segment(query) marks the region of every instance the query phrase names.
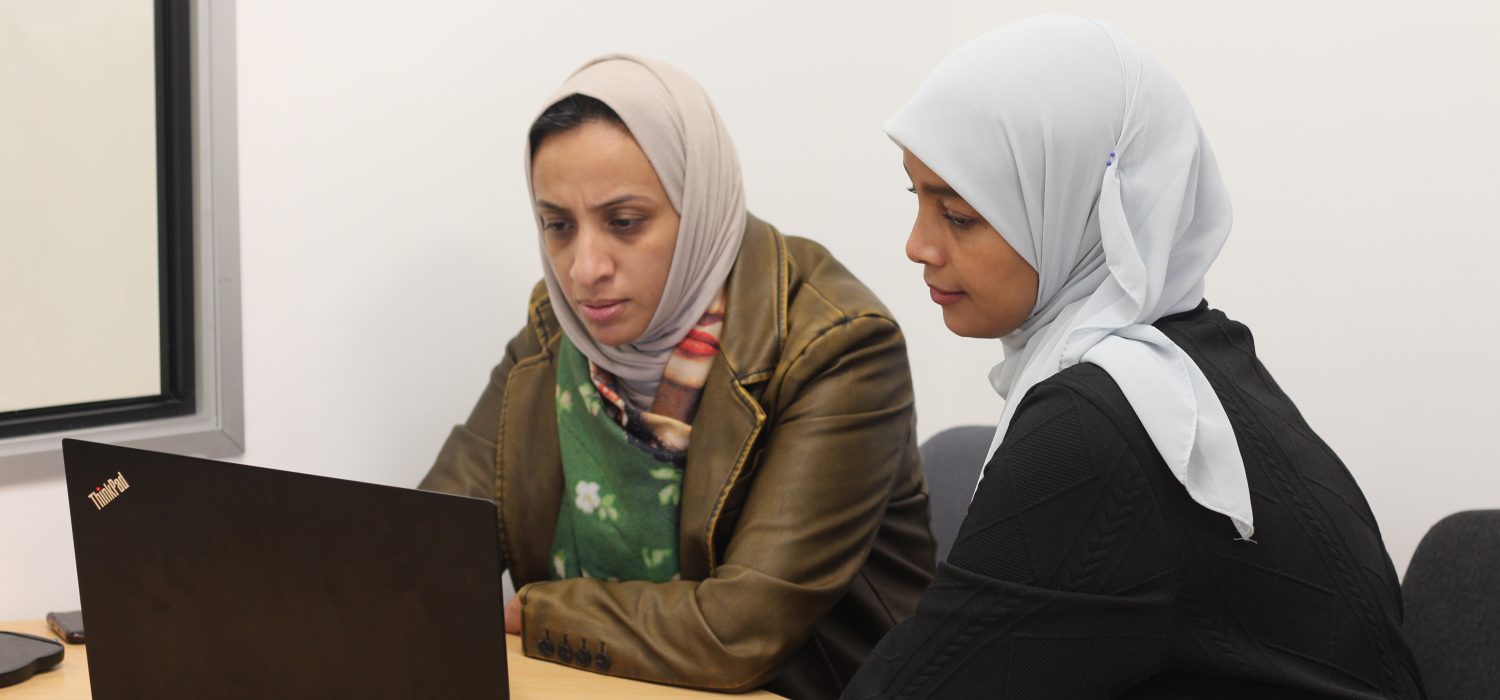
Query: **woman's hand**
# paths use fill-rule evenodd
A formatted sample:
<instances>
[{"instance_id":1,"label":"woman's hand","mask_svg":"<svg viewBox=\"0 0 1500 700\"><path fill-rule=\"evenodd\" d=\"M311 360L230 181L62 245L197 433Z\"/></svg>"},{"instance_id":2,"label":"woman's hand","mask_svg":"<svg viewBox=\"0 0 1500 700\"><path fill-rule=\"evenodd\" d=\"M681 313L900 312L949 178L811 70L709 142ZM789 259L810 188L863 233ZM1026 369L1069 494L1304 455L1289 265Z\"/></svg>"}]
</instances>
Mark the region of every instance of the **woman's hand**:
<instances>
[{"instance_id":1,"label":"woman's hand","mask_svg":"<svg viewBox=\"0 0 1500 700\"><path fill-rule=\"evenodd\" d=\"M504 627L506 633L519 635L521 632L521 604L520 595L515 595L504 605Z\"/></svg>"}]
</instances>

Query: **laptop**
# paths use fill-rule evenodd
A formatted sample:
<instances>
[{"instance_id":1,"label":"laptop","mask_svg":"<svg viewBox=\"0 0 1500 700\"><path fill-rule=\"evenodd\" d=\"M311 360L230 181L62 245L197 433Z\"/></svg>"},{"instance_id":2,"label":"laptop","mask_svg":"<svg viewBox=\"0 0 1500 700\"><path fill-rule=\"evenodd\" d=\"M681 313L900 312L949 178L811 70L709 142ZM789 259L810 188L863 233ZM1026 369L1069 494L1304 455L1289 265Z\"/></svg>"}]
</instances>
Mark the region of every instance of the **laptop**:
<instances>
[{"instance_id":1,"label":"laptop","mask_svg":"<svg viewBox=\"0 0 1500 700\"><path fill-rule=\"evenodd\" d=\"M508 698L497 508L488 501L66 439L62 442L93 697L97 700L120 698Z\"/></svg>"}]
</instances>

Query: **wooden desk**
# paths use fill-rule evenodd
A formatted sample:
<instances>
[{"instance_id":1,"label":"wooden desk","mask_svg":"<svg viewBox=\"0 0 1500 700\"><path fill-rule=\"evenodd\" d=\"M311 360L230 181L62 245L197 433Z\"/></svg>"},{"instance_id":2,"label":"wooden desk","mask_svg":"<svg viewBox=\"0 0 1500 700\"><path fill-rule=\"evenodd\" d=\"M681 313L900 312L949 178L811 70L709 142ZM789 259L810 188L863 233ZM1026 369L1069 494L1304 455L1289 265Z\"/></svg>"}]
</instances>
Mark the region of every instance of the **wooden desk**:
<instances>
[{"instance_id":1,"label":"wooden desk","mask_svg":"<svg viewBox=\"0 0 1500 700\"><path fill-rule=\"evenodd\" d=\"M629 699L662 698L773 698L780 697L764 691L732 696L677 688L616 678L529 658L522 654L519 637L506 635L511 697L517 700L549 700L573 698L616 698ZM65 659L53 670L41 673L20 684L0 689L0 700L83 700L91 697L85 645L66 645ZM0 623L0 630L20 632L54 638L42 620Z\"/></svg>"}]
</instances>

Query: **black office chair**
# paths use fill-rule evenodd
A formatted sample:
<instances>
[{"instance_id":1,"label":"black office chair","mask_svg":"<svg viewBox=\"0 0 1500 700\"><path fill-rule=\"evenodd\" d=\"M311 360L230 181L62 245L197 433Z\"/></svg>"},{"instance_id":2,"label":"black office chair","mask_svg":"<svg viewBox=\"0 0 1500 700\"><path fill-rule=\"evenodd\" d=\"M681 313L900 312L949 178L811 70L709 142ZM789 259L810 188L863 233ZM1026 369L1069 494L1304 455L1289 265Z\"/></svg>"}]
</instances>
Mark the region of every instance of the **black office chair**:
<instances>
[{"instance_id":1,"label":"black office chair","mask_svg":"<svg viewBox=\"0 0 1500 700\"><path fill-rule=\"evenodd\" d=\"M951 428L934 435L921 445L924 464L924 472L928 482L932 512L931 526L936 545L937 561L945 560L966 514L983 465L983 460L995 431L994 427L971 425Z\"/></svg>"},{"instance_id":2,"label":"black office chair","mask_svg":"<svg viewBox=\"0 0 1500 700\"><path fill-rule=\"evenodd\" d=\"M1475 510L1449 515L1431 528L1418 545L1402 583L1405 614L1403 632L1416 659L1430 700L1468 700L1480 698L1500 698L1500 510Z\"/></svg>"}]
</instances>

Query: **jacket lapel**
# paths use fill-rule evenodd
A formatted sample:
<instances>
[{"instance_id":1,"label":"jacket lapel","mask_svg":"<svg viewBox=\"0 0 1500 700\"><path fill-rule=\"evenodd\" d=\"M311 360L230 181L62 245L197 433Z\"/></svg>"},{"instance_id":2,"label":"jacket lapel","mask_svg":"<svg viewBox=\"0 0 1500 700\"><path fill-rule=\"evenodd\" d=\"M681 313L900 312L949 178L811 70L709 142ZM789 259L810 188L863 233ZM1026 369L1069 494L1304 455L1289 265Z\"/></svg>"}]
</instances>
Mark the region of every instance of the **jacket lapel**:
<instances>
[{"instance_id":1,"label":"jacket lapel","mask_svg":"<svg viewBox=\"0 0 1500 700\"><path fill-rule=\"evenodd\" d=\"M726 283L726 311L720 351L710 368L693 426L685 470L679 530L679 560L684 579L706 579L718 565L714 548L716 527L727 506L734 506L735 487L744 473L752 450L767 418L746 387L769 380L786 337L788 260L781 235L767 224L750 215L737 261Z\"/></svg>"},{"instance_id":2,"label":"jacket lapel","mask_svg":"<svg viewBox=\"0 0 1500 700\"><path fill-rule=\"evenodd\" d=\"M563 496L563 474L556 416L556 360L560 331L543 288L539 299L534 296L530 313L532 326L542 344L543 352L523 359L511 370L503 400L500 463L496 469L504 526L503 550L516 587L550 578L550 551ZM552 435L552 439L535 439L539 435Z\"/></svg>"}]
</instances>

